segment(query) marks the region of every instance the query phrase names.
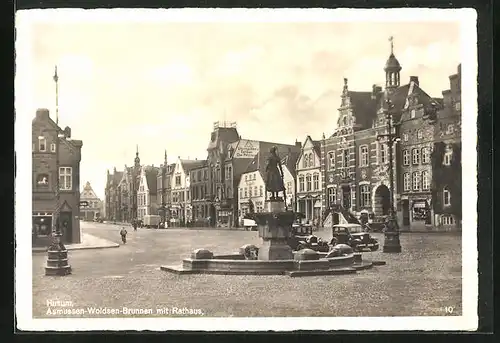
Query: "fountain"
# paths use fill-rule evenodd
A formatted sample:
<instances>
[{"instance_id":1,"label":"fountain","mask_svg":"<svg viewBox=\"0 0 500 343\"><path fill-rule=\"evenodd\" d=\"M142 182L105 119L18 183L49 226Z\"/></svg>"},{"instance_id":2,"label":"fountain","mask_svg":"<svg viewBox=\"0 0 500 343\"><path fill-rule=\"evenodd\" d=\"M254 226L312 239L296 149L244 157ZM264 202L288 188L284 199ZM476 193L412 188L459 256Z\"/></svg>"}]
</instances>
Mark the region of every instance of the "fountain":
<instances>
[{"instance_id":1,"label":"fountain","mask_svg":"<svg viewBox=\"0 0 500 343\"><path fill-rule=\"evenodd\" d=\"M354 253L350 247L342 244L334 247L327 254L308 249L293 252L287 241L291 235L291 227L295 218L294 212L287 210L283 199L287 197L283 181L280 160L273 147L266 170L266 191L271 193L270 199L265 202L266 211L254 214L262 244L260 248L248 244L241 247L238 252L226 255L215 255L207 249L197 249L191 253L191 257L183 260L181 265L173 266L162 266L160 270L180 274L212 274L235 275L287 275L293 277L303 276L348 274L355 273L359 270L370 268L375 265L385 265L384 261L363 261L361 253ZM278 196L279 192L283 192L283 197Z\"/></svg>"}]
</instances>

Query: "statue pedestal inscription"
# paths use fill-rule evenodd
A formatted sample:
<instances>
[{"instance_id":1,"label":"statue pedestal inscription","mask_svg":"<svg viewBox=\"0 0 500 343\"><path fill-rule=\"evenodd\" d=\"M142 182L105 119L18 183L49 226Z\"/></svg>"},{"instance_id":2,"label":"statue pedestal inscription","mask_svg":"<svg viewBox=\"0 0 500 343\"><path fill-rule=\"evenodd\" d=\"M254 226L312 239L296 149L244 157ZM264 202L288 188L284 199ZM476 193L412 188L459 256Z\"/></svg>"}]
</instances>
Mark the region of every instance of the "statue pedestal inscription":
<instances>
[{"instance_id":1,"label":"statue pedestal inscription","mask_svg":"<svg viewBox=\"0 0 500 343\"><path fill-rule=\"evenodd\" d=\"M287 241L291 234L291 228L294 218L294 213L285 211L285 205L283 201L278 200L276 201L266 201L266 212L258 213L256 215L256 220L259 232L259 236L262 240L262 245L259 250L258 259L261 260L288 260L293 259L293 252Z\"/></svg>"}]
</instances>

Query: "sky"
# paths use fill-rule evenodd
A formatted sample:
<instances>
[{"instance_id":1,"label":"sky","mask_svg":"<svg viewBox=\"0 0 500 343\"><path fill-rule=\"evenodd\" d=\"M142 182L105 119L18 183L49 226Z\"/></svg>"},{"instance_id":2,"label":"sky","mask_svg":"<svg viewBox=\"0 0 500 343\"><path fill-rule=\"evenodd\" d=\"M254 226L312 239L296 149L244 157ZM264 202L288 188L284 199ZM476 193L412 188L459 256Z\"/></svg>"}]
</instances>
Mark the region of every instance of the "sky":
<instances>
[{"instance_id":1,"label":"sky","mask_svg":"<svg viewBox=\"0 0 500 343\"><path fill-rule=\"evenodd\" d=\"M384 65L390 53L389 37L393 36L395 54L402 66L401 84L407 84L411 75L419 76L420 86L431 96L440 97L442 91L449 88L449 75L454 74L460 61L460 27L458 22L316 22L284 22L276 23L226 22L196 23L136 20L127 22L93 22L89 20L70 23L51 21L33 23L30 41L31 98L27 99L29 112L24 114L33 118L37 108L48 108L55 119L55 85L52 77L57 64L59 79L59 124L72 127L72 137L83 141L81 168L81 188L89 181L97 195L103 199L106 170L123 170L124 165L132 166L137 144L142 163L161 165L166 148L170 164L178 157L204 159L214 121L237 122L238 132L244 138L292 144L297 140L303 141L308 134L316 139L335 130L343 78L347 78L350 90L371 91L373 84L384 85ZM16 97L23 97L16 89Z\"/></svg>"}]
</instances>

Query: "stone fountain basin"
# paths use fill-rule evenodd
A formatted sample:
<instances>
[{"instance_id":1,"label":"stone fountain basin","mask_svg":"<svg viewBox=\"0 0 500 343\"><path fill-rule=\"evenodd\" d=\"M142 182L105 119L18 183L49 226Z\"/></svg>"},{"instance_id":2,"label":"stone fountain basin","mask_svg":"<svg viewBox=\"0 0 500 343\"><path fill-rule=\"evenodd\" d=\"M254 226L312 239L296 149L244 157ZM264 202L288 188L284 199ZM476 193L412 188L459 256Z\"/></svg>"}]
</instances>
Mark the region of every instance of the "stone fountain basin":
<instances>
[{"instance_id":1,"label":"stone fountain basin","mask_svg":"<svg viewBox=\"0 0 500 343\"><path fill-rule=\"evenodd\" d=\"M161 270L168 272L179 274L208 274L231 275L287 275L292 277L303 276L352 274L362 269L368 269L375 265L386 264L380 261L363 261L360 253L347 254L349 255L329 258L322 257L322 254L317 254L317 258L304 260L298 259L296 255L301 252L294 252L295 258L288 260L247 260L243 254L239 253L224 255L205 255L204 258L188 258L184 259L181 265L173 266L161 266Z\"/></svg>"}]
</instances>

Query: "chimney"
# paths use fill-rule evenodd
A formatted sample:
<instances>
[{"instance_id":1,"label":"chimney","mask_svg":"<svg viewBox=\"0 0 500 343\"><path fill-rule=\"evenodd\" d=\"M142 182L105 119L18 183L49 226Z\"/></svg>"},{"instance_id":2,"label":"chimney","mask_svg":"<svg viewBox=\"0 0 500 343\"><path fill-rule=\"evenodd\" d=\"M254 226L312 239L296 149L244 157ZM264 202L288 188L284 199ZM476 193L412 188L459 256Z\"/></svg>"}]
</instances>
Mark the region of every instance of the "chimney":
<instances>
[{"instance_id":1,"label":"chimney","mask_svg":"<svg viewBox=\"0 0 500 343\"><path fill-rule=\"evenodd\" d=\"M418 76L410 76L410 82L414 82L418 87L419 85L419 81Z\"/></svg>"},{"instance_id":2,"label":"chimney","mask_svg":"<svg viewBox=\"0 0 500 343\"><path fill-rule=\"evenodd\" d=\"M459 74L460 76L461 72L461 63L460 63L457 68L457 74Z\"/></svg>"},{"instance_id":3,"label":"chimney","mask_svg":"<svg viewBox=\"0 0 500 343\"><path fill-rule=\"evenodd\" d=\"M372 86L372 92L371 99L374 100L376 99L377 91L377 86L378 85L374 84Z\"/></svg>"},{"instance_id":4,"label":"chimney","mask_svg":"<svg viewBox=\"0 0 500 343\"><path fill-rule=\"evenodd\" d=\"M36 117L37 119L48 120L49 118L49 110L45 108L39 108L41 109L37 109L36 113Z\"/></svg>"},{"instance_id":5,"label":"chimney","mask_svg":"<svg viewBox=\"0 0 500 343\"><path fill-rule=\"evenodd\" d=\"M301 142L296 141L295 144L295 145L297 148L301 148L302 146Z\"/></svg>"}]
</instances>

